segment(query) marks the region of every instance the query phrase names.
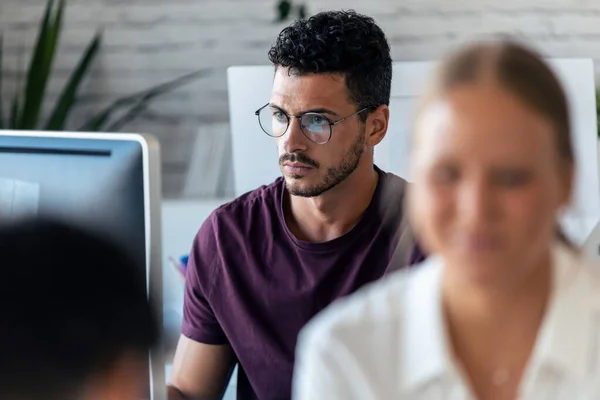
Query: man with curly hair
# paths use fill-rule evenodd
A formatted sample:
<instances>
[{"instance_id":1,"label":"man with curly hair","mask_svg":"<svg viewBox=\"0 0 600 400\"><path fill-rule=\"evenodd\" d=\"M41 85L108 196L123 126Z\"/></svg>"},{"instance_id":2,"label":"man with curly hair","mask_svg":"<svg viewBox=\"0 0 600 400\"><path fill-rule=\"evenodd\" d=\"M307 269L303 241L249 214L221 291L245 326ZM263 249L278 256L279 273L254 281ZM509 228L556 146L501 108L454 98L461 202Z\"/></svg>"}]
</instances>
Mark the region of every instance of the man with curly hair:
<instances>
[{"instance_id":1,"label":"man with curly hair","mask_svg":"<svg viewBox=\"0 0 600 400\"><path fill-rule=\"evenodd\" d=\"M268 54L275 68L272 95L267 104L256 111L260 127L277 142L282 177L240 197L214 211L200 229L193 245L187 270L183 326L169 386L170 399L217 399L222 395L233 366L238 363L238 399L282 400L290 398L296 340L300 329L317 313L333 301L384 275L393 269L422 259L410 240L407 246L398 246L405 233L402 208L405 181L374 166L374 148L384 137L388 128L392 65L389 45L384 34L372 18L349 11L321 12L307 20L296 21L282 31Z\"/></svg>"}]
</instances>

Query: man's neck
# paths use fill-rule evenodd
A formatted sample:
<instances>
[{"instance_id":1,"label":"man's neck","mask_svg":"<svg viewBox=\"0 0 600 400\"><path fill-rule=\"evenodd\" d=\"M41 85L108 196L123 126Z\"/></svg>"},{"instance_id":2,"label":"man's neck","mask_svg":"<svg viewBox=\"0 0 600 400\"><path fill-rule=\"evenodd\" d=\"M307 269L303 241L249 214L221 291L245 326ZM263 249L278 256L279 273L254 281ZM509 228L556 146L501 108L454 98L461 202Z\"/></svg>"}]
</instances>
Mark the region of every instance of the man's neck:
<instances>
[{"instance_id":1,"label":"man's neck","mask_svg":"<svg viewBox=\"0 0 600 400\"><path fill-rule=\"evenodd\" d=\"M349 231L356 225L371 202L378 183L378 174L373 167L358 167L348 178L336 186L317 197L309 198L288 195L288 206L286 212L286 222L290 230L298 239L310 242L326 242L341 236Z\"/></svg>"}]
</instances>

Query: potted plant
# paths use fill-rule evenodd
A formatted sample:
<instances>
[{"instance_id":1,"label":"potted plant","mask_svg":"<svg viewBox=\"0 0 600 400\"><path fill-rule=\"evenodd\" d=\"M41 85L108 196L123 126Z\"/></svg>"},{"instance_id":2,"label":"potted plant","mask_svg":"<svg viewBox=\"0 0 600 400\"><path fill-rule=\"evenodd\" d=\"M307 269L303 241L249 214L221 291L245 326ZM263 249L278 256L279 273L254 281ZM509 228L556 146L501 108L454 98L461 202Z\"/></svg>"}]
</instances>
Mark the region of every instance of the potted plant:
<instances>
[{"instance_id":1,"label":"potted plant","mask_svg":"<svg viewBox=\"0 0 600 400\"><path fill-rule=\"evenodd\" d=\"M22 87L18 87L10 102L10 110L6 115L2 109L2 56L3 38L0 32L0 129L25 130L41 129L55 131L64 130L71 112L76 104L78 89L96 56L101 44L102 33L98 32L88 45L62 91L48 118L42 122L41 111L59 40L66 1L62 0L55 6L55 0L48 0L31 59ZM148 89L117 100L98 113L77 130L83 131L117 131L144 111L152 100L202 76L206 72L201 70L177 78ZM121 111L120 117L113 117L117 111Z\"/></svg>"},{"instance_id":2,"label":"potted plant","mask_svg":"<svg viewBox=\"0 0 600 400\"><path fill-rule=\"evenodd\" d=\"M295 6L292 2L292 0L280 0L277 2L276 9L277 15L276 22L281 22L285 21L295 12L298 19L306 19L307 13L307 8L305 3L300 4Z\"/></svg>"}]
</instances>

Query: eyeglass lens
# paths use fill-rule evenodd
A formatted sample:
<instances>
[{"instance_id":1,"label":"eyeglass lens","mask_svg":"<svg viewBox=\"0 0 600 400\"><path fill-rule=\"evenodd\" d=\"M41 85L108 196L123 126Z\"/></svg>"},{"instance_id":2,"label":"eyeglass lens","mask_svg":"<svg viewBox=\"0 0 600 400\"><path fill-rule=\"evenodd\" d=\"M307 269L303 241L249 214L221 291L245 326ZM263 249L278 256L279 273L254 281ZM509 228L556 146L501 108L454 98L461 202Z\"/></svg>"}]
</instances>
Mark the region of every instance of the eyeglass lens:
<instances>
[{"instance_id":1,"label":"eyeglass lens","mask_svg":"<svg viewBox=\"0 0 600 400\"><path fill-rule=\"evenodd\" d=\"M325 142L329 139L330 131L330 122L323 115L316 113L305 113L300 118L300 125L305 135L311 140L317 143ZM278 109L269 107L264 107L259 113L259 122L263 130L270 136L279 137L285 134L288 127L288 117L285 113Z\"/></svg>"}]
</instances>

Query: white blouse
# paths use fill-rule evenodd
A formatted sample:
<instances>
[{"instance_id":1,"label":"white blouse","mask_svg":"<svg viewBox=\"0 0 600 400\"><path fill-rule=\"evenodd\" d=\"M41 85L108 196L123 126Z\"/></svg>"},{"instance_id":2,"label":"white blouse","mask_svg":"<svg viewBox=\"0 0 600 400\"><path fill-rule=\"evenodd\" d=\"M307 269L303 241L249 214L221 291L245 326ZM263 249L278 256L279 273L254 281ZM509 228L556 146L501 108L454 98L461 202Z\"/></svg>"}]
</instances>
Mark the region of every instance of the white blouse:
<instances>
[{"instance_id":1,"label":"white blouse","mask_svg":"<svg viewBox=\"0 0 600 400\"><path fill-rule=\"evenodd\" d=\"M358 291L354 294L333 304L311 321L299 335L293 386L293 400L380 400L457 400L474 399L467 382L462 378L448 348L448 340L443 320L440 297L442 262L439 257L431 257L418 267L408 272L397 272ZM600 400L600 269L563 245L557 245L553 252L553 286L552 297L521 385L519 399L568 400Z\"/></svg>"}]
</instances>

